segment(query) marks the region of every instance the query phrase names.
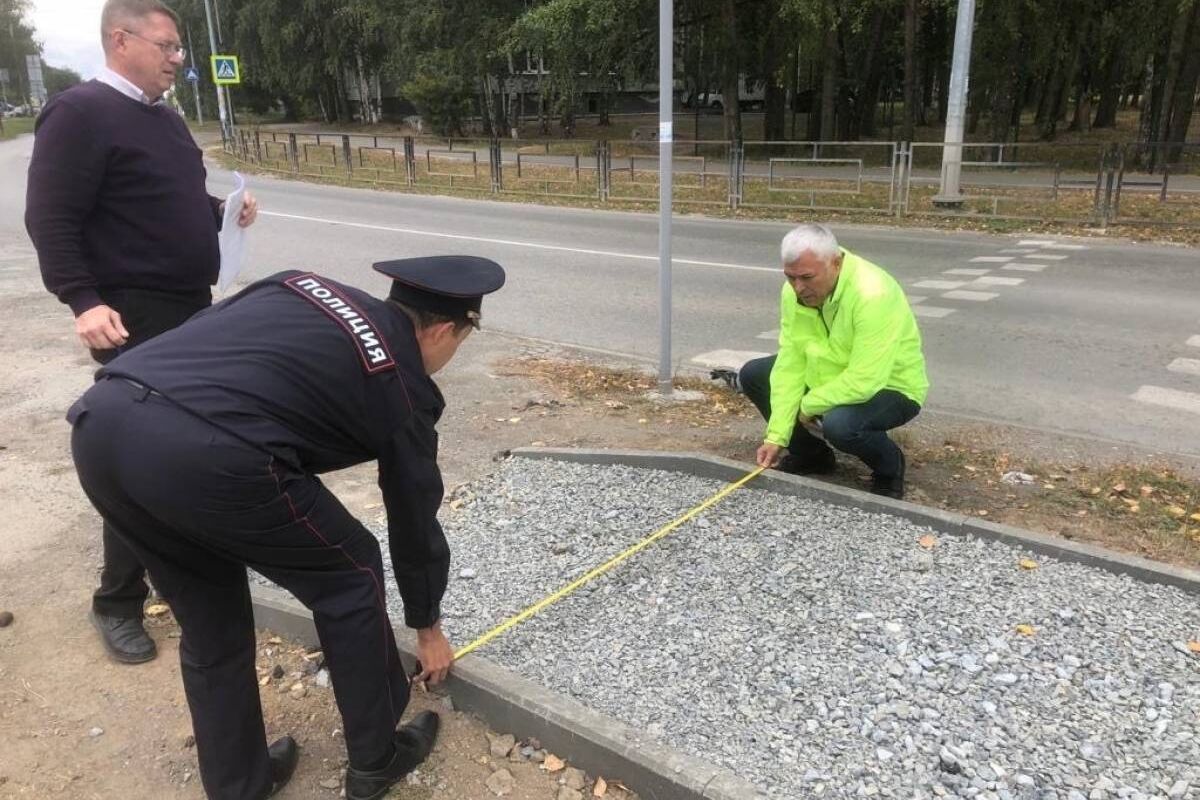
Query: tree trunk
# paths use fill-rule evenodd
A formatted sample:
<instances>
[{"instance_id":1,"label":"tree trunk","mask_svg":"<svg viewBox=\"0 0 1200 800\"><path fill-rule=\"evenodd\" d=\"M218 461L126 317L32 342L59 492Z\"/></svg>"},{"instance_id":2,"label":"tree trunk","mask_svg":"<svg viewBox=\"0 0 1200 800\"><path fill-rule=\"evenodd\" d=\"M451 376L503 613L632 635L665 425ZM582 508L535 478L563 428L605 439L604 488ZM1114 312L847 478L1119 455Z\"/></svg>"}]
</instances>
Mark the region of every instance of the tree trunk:
<instances>
[{"instance_id":1,"label":"tree trunk","mask_svg":"<svg viewBox=\"0 0 1200 800\"><path fill-rule=\"evenodd\" d=\"M873 15L870 31L859 70L860 85L859 100L855 122L851 132L851 138L857 140L860 135L873 136L875 132L875 119L882 76L882 59L880 55L886 11L882 8L878 8Z\"/></svg>"},{"instance_id":2,"label":"tree trunk","mask_svg":"<svg viewBox=\"0 0 1200 800\"><path fill-rule=\"evenodd\" d=\"M1190 18L1182 49L1182 59L1173 92L1168 98L1171 107L1168 124L1164 131L1163 140L1172 144L1185 142L1192 115L1198 80L1200 80L1200 2L1193 2ZM1165 163L1174 163L1178 161L1182 150L1180 145L1169 147Z\"/></svg>"},{"instance_id":3,"label":"tree trunk","mask_svg":"<svg viewBox=\"0 0 1200 800\"><path fill-rule=\"evenodd\" d=\"M724 131L726 140L741 142L743 138L740 105L739 81L740 73L738 32L737 27L737 0L723 0L721 6L721 22L725 40L721 55L721 79L723 102Z\"/></svg>"},{"instance_id":4,"label":"tree trunk","mask_svg":"<svg viewBox=\"0 0 1200 800\"><path fill-rule=\"evenodd\" d=\"M833 141L836 134L835 119L838 79L839 43L837 26L830 20L824 37L820 121L820 140L825 141Z\"/></svg>"},{"instance_id":5,"label":"tree trunk","mask_svg":"<svg viewBox=\"0 0 1200 800\"><path fill-rule=\"evenodd\" d=\"M779 79L785 52L783 39L785 28L778 20L778 4L772 3L769 7L767 23L767 32L763 45L762 74L765 80L763 138L769 141L780 141L786 138L785 119L785 109L786 91Z\"/></svg>"},{"instance_id":6,"label":"tree trunk","mask_svg":"<svg viewBox=\"0 0 1200 800\"><path fill-rule=\"evenodd\" d=\"M1158 127L1160 112L1162 108L1173 26L1164 25L1161 36L1148 69L1147 84L1139 127L1140 141L1148 144L1159 140Z\"/></svg>"},{"instance_id":7,"label":"tree trunk","mask_svg":"<svg viewBox=\"0 0 1200 800\"><path fill-rule=\"evenodd\" d=\"M1115 128L1117 112L1124 89L1123 77L1127 61L1127 50L1120 37L1113 37L1101 71L1100 83L1098 87L1098 99L1095 116L1092 124L1092 128Z\"/></svg>"},{"instance_id":8,"label":"tree trunk","mask_svg":"<svg viewBox=\"0 0 1200 800\"><path fill-rule=\"evenodd\" d=\"M901 133L901 140L911 142L914 137L916 90L916 45L917 29L916 25L918 0L905 0L904 43L903 119Z\"/></svg>"}]
</instances>

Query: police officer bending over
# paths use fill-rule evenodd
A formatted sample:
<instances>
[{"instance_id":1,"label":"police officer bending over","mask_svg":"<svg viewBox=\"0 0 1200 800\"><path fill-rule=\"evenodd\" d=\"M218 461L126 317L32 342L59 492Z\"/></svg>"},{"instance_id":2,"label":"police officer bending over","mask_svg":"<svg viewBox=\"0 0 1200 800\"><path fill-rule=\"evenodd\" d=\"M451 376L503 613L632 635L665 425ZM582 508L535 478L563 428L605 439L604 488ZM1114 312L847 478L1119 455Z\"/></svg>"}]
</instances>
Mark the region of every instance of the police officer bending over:
<instances>
[{"instance_id":1,"label":"police officer bending over","mask_svg":"<svg viewBox=\"0 0 1200 800\"><path fill-rule=\"evenodd\" d=\"M380 544L323 485L317 475L375 459L388 516L389 548L408 626L417 629L422 680L441 681L451 666L452 651L439 626L440 602L447 584L449 550L436 516L443 495L435 427L445 403L431 376L448 363L480 319L481 297L502 287L505 272L495 262L463 255L380 262L374 267L394 280L386 302L317 274L286 271L256 283L183 325L117 358L99 371L97 383L70 409L73 454L83 488L104 519L138 554L179 621L181 665L205 791L213 800L259 800L275 793L292 775L298 756L296 742L286 735L267 747L255 669L255 634L246 566L289 590L312 611L343 721L349 761L344 788L350 800L378 798L428 756L437 733L438 717L427 711L397 729L410 694L387 614Z\"/></svg>"}]
</instances>

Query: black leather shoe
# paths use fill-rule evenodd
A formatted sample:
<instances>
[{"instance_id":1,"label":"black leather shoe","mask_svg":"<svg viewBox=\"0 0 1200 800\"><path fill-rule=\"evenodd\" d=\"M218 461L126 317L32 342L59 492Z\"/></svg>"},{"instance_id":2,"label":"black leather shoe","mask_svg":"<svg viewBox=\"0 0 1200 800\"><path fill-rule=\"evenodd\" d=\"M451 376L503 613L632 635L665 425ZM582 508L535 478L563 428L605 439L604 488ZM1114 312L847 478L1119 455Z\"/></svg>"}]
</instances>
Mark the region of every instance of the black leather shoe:
<instances>
[{"instance_id":1,"label":"black leather shoe","mask_svg":"<svg viewBox=\"0 0 1200 800\"><path fill-rule=\"evenodd\" d=\"M819 455L802 459L791 454L786 455L781 458L776 469L793 475L825 475L834 473L836 469L836 457L831 450L827 449Z\"/></svg>"},{"instance_id":2,"label":"black leather shoe","mask_svg":"<svg viewBox=\"0 0 1200 800\"><path fill-rule=\"evenodd\" d=\"M146 662L155 658L157 654L156 645L146 632L141 618L126 618L106 616L93 611L90 615L91 622L98 632L105 647L111 657L121 663L134 664Z\"/></svg>"},{"instance_id":3,"label":"black leather shoe","mask_svg":"<svg viewBox=\"0 0 1200 800\"><path fill-rule=\"evenodd\" d=\"M896 476L887 477L872 475L871 487L870 491L875 494L896 499L903 499L905 484L906 459L902 451L900 457L900 470Z\"/></svg>"},{"instance_id":4,"label":"black leather shoe","mask_svg":"<svg viewBox=\"0 0 1200 800\"><path fill-rule=\"evenodd\" d=\"M345 789L347 800L376 800L383 797L393 785L397 783L426 759L432 749L437 736L440 721L438 715L431 711L424 711L417 715L407 724L402 726L396 731L393 741L394 751L391 761L383 768L376 770L360 770L351 766L346 769Z\"/></svg>"},{"instance_id":5,"label":"black leather shoe","mask_svg":"<svg viewBox=\"0 0 1200 800\"><path fill-rule=\"evenodd\" d=\"M268 749L271 773L273 783L268 797L274 796L291 778L298 763L299 751L298 745L291 736L283 736L271 744Z\"/></svg>"}]
</instances>

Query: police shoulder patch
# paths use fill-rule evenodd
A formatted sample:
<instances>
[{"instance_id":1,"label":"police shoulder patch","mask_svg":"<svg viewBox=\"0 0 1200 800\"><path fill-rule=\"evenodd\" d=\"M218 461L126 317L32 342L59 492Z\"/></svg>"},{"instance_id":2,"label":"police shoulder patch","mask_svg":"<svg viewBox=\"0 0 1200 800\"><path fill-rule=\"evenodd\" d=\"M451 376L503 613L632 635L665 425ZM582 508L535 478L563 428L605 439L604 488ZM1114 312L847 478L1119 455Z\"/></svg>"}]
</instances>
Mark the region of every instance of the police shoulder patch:
<instances>
[{"instance_id":1,"label":"police shoulder patch","mask_svg":"<svg viewBox=\"0 0 1200 800\"><path fill-rule=\"evenodd\" d=\"M395 363L387 347L386 341L372 320L363 312L339 289L315 274L308 273L295 276L284 281L285 285L318 308L341 327L350 338L359 354L365 372L372 374L393 368Z\"/></svg>"}]
</instances>

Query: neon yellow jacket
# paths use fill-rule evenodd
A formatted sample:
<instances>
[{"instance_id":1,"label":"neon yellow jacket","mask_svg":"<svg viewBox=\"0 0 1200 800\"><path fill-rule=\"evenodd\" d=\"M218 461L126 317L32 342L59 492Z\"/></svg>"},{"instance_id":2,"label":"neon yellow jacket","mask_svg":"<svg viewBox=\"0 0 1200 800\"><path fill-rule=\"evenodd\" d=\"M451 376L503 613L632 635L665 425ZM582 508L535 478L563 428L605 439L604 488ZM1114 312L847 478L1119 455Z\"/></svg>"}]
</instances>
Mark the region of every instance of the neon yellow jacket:
<instances>
[{"instance_id":1,"label":"neon yellow jacket","mask_svg":"<svg viewBox=\"0 0 1200 800\"><path fill-rule=\"evenodd\" d=\"M771 373L771 415L764 440L787 447L800 414L810 417L820 416L835 407L866 402L883 389L895 390L923 405L929 387L918 327L904 292L892 276L874 264L842 248L843 263L835 291L818 310L800 304L792 287L785 282L780 295L779 353Z\"/></svg>"}]
</instances>

